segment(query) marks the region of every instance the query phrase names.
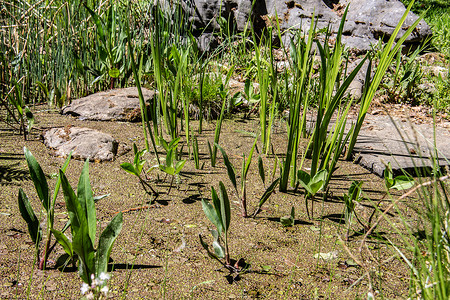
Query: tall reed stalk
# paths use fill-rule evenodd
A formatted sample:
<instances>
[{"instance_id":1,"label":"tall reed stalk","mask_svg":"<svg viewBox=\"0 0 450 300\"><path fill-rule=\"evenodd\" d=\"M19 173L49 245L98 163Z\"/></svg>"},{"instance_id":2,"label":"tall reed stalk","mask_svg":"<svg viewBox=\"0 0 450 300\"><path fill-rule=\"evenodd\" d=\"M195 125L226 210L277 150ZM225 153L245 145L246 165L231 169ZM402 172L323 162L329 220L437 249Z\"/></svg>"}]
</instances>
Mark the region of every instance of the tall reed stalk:
<instances>
[{"instance_id":1,"label":"tall reed stalk","mask_svg":"<svg viewBox=\"0 0 450 300\"><path fill-rule=\"evenodd\" d=\"M291 47L291 52L292 58L291 65L294 71L291 98L289 104L288 139L286 154L282 169L279 190L283 192L287 191L288 182L290 173L296 174L298 146L299 140L302 132L304 122L299 119L306 120L306 109L308 105L309 93L308 87L312 74L313 56L311 51L312 49L313 38L315 33L315 19L313 15L311 19L311 23L307 38L299 32L297 34L295 44L292 40Z\"/></svg>"}]
</instances>

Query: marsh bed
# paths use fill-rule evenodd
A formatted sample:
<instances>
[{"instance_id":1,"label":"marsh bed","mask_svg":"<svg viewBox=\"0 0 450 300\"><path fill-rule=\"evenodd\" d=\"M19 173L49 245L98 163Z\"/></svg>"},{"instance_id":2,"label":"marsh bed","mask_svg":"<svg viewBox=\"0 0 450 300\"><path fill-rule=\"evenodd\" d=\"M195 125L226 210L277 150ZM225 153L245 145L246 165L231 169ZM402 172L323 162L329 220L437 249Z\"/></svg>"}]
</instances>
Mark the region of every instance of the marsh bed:
<instances>
[{"instance_id":1,"label":"marsh bed","mask_svg":"<svg viewBox=\"0 0 450 300\"><path fill-rule=\"evenodd\" d=\"M132 151L110 162L90 163L89 170L94 195L111 194L96 204L99 228L104 228L111 218L120 211L124 211L123 229L112 250L111 277L109 284L111 298L138 299L166 298L171 299L231 299L235 298L290 299L345 299L366 298L369 290L388 298L404 298L408 295L410 271L390 243L401 245L399 233L406 231L401 216L407 220L412 228L416 228L414 206L418 204L410 199L400 203L397 211L390 211L388 217L391 223L382 220L359 252L364 233L360 225L354 222L349 240L344 242L346 230L343 217L344 204L341 198L354 180L362 181L364 199L357 208L358 216L367 221L376 206L381 210L387 208L400 194L387 197L383 180L352 162L339 161L326 198L320 192L315 199L313 220L307 219L304 190L300 188L296 191L292 188L286 193L277 192L272 195L256 218L241 218L237 195L230 181L220 152L216 167L212 169L207 148L207 140L214 141L214 122L204 123L203 133L198 135L201 170L195 169L194 160L188 160L169 194L170 179L156 169L148 174L149 182L160 194L156 201L146 193L137 179L120 168L120 163L133 161ZM37 270L33 245L27 231L27 226L19 212L17 201L19 187L24 188L36 212L41 209L23 154L23 147L30 149L48 176L51 191L56 183L55 175L64 162L63 158L52 156L52 151L44 146L36 129L26 142L22 136L3 126L0 130L0 287L0 298L61 299L75 299L81 297L80 288L82 282L76 271L68 266L63 272L54 267L56 259L65 252L57 245L50 258L46 271ZM237 260L243 258L250 266L247 273L232 276L215 261L209 258L199 241L199 233L211 244L212 240L209 230L213 226L202 211L201 198L211 200L211 186L218 188L220 180L226 185L231 202L232 213L229 243L231 258ZM247 180L247 200L250 214L255 209L260 198L273 178L279 176L275 155L282 161L287 140L285 122L276 121L272 141L274 154L266 155L255 152ZM42 129L69 125L93 128L112 135L120 142L144 148L142 128L140 123L80 121L42 108L36 115L36 127ZM237 117L223 122L220 142L239 172L243 153L247 156L255 138L242 131L259 132L259 120ZM72 160L66 172L72 187L76 185L83 165L82 161ZM56 206L56 227L62 227L68 219L61 191ZM280 218L290 213L293 206L296 213L294 226L286 227L279 222ZM258 156L262 156L267 181L264 185L259 175L257 164ZM146 168L157 163L154 156L149 153ZM184 159L187 159L187 147L183 147ZM374 214L372 224L377 220L379 213ZM196 131L199 123L191 123Z\"/></svg>"}]
</instances>

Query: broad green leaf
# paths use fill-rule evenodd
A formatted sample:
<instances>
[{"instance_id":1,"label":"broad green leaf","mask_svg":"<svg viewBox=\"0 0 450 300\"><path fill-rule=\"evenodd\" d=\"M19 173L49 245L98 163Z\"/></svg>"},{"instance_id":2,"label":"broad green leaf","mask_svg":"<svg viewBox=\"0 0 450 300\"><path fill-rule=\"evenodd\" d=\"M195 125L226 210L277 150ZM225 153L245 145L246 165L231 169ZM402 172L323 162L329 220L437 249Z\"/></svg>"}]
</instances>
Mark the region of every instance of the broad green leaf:
<instances>
[{"instance_id":1,"label":"broad green leaf","mask_svg":"<svg viewBox=\"0 0 450 300\"><path fill-rule=\"evenodd\" d=\"M51 230L57 241L63 248L66 253L71 257L73 257L73 250L72 243L67 237L65 234L57 230L52 228Z\"/></svg>"},{"instance_id":2,"label":"broad green leaf","mask_svg":"<svg viewBox=\"0 0 450 300\"><path fill-rule=\"evenodd\" d=\"M116 68L113 68L109 69L108 73L111 78L118 78L120 74L120 71Z\"/></svg>"},{"instance_id":3,"label":"broad green leaf","mask_svg":"<svg viewBox=\"0 0 450 300\"><path fill-rule=\"evenodd\" d=\"M298 170L297 174L298 180L300 184L308 193L313 194L311 189L310 187L310 183L311 179L309 174L306 172L302 170Z\"/></svg>"},{"instance_id":4,"label":"broad green leaf","mask_svg":"<svg viewBox=\"0 0 450 300\"><path fill-rule=\"evenodd\" d=\"M78 200L82 208L85 213L87 221L87 227L89 232L89 236L91 239L92 245L94 245L96 232L96 227L97 223L96 214L95 204L91 187L89 176L89 161L87 158L86 160L80 176L77 189L77 194Z\"/></svg>"},{"instance_id":5,"label":"broad green leaf","mask_svg":"<svg viewBox=\"0 0 450 300\"><path fill-rule=\"evenodd\" d=\"M79 274L83 281L90 284L91 280L90 276L94 273L95 263L95 256L92 241L89 235L88 221L87 219L86 212L82 207L78 199L68 181L64 173L60 170L61 183L68 213L70 218L72 233L72 240L73 252L78 255L80 261L79 268Z\"/></svg>"},{"instance_id":6,"label":"broad green leaf","mask_svg":"<svg viewBox=\"0 0 450 300\"><path fill-rule=\"evenodd\" d=\"M19 187L18 202L19 210L28 227L28 231L33 242L37 248L42 238L42 232L39 221L36 216L31 206L28 198L24 191Z\"/></svg>"},{"instance_id":7,"label":"broad green leaf","mask_svg":"<svg viewBox=\"0 0 450 300\"><path fill-rule=\"evenodd\" d=\"M210 257L218 261L222 264L223 264L217 256L210 251L208 245L204 242L202 237L200 233L199 236L200 242L202 246L207 252Z\"/></svg>"},{"instance_id":8,"label":"broad green leaf","mask_svg":"<svg viewBox=\"0 0 450 300\"><path fill-rule=\"evenodd\" d=\"M136 171L134 167L131 163L125 162L121 164L120 163L120 167L124 170L129 173L137 176L139 175Z\"/></svg>"},{"instance_id":9,"label":"broad green leaf","mask_svg":"<svg viewBox=\"0 0 450 300\"><path fill-rule=\"evenodd\" d=\"M24 152L29 170L30 171L30 175L33 181L38 196L41 201L44 208L48 212L50 204L49 191L48 184L44 173L39 164L35 158L29 150L24 146Z\"/></svg>"},{"instance_id":10,"label":"broad green leaf","mask_svg":"<svg viewBox=\"0 0 450 300\"><path fill-rule=\"evenodd\" d=\"M120 167L129 173L137 176L138 175L133 165L128 162L125 162L120 164Z\"/></svg>"},{"instance_id":11,"label":"broad green leaf","mask_svg":"<svg viewBox=\"0 0 450 300\"><path fill-rule=\"evenodd\" d=\"M177 174L181 171L184 166L186 162L186 160L182 160L177 162L175 168L175 172L173 173Z\"/></svg>"},{"instance_id":12,"label":"broad green leaf","mask_svg":"<svg viewBox=\"0 0 450 300\"><path fill-rule=\"evenodd\" d=\"M66 206L71 223L72 235L74 235L78 231L80 227L80 223L84 221L86 222L85 215L80 206L77 198L64 173L60 169L59 174L60 179L61 177L61 184L63 191ZM80 213L83 216L79 216Z\"/></svg>"},{"instance_id":13,"label":"broad green leaf","mask_svg":"<svg viewBox=\"0 0 450 300\"><path fill-rule=\"evenodd\" d=\"M410 177L405 175L401 175L396 177L395 178L393 184L390 188L392 189L403 190L411 188L415 184L414 180Z\"/></svg>"},{"instance_id":14,"label":"broad green leaf","mask_svg":"<svg viewBox=\"0 0 450 300\"><path fill-rule=\"evenodd\" d=\"M170 149L167 153L166 157L165 166L169 167L173 166L174 159L175 153L174 154L174 149Z\"/></svg>"},{"instance_id":15,"label":"broad green leaf","mask_svg":"<svg viewBox=\"0 0 450 300\"><path fill-rule=\"evenodd\" d=\"M96 276L99 276L102 272L105 273L107 272L107 266L112 249L114 243L122 228L123 220L123 216L121 212L115 216L110 222L104 230L101 235L99 239L99 243L96 255Z\"/></svg>"},{"instance_id":16,"label":"broad green leaf","mask_svg":"<svg viewBox=\"0 0 450 300\"><path fill-rule=\"evenodd\" d=\"M231 219L230 204L226 189L222 181L219 182L220 190L219 198L220 200L220 208L222 223L223 225L223 229L225 233L227 232L230 224Z\"/></svg>"},{"instance_id":17,"label":"broad green leaf","mask_svg":"<svg viewBox=\"0 0 450 300\"><path fill-rule=\"evenodd\" d=\"M213 202L214 208L219 219L222 225L223 225L221 210L221 204L217 193L213 186L211 186L211 190L212 202Z\"/></svg>"},{"instance_id":18,"label":"broad green leaf","mask_svg":"<svg viewBox=\"0 0 450 300\"><path fill-rule=\"evenodd\" d=\"M223 246L216 240L214 240L212 245L215 253L219 258L224 258L225 256L225 250Z\"/></svg>"},{"instance_id":19,"label":"broad green leaf","mask_svg":"<svg viewBox=\"0 0 450 300\"><path fill-rule=\"evenodd\" d=\"M216 227L219 234L219 235L222 233L223 229L222 222L214 207L208 202L204 199L202 199L202 207L204 212L207 217Z\"/></svg>"},{"instance_id":20,"label":"broad green leaf","mask_svg":"<svg viewBox=\"0 0 450 300\"><path fill-rule=\"evenodd\" d=\"M314 195L323 188L325 182L322 180L320 180L320 181L312 183L311 182L309 186L310 188L311 194Z\"/></svg>"},{"instance_id":21,"label":"broad green leaf","mask_svg":"<svg viewBox=\"0 0 450 300\"><path fill-rule=\"evenodd\" d=\"M326 179L327 175L327 173L328 173L326 169L323 169L321 170L315 175L311 181L313 182L317 182L324 181Z\"/></svg>"}]
</instances>

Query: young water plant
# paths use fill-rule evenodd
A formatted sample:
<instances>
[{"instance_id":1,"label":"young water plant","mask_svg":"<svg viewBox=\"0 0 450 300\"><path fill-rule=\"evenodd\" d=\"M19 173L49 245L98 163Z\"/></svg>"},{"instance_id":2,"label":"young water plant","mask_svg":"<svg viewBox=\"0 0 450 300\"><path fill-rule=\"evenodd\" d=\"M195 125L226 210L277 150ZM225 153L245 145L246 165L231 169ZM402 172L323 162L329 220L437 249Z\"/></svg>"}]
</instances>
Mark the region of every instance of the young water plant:
<instances>
[{"instance_id":1,"label":"young water plant","mask_svg":"<svg viewBox=\"0 0 450 300\"><path fill-rule=\"evenodd\" d=\"M305 202L307 214L309 219L313 219L313 212L314 198L317 192L318 192L324 188L327 176L327 170L321 170L312 177L306 172L302 170L298 170L297 175L297 187L299 183L306 191ZM308 199L311 198L311 217L310 215L308 205Z\"/></svg>"},{"instance_id":2,"label":"young water plant","mask_svg":"<svg viewBox=\"0 0 450 300\"><path fill-rule=\"evenodd\" d=\"M270 186L266 189L264 193L260 199L259 203L257 208L253 214L252 217L255 218L257 214L261 211L261 209L264 204L274 192L281 179L279 176L278 178L273 181Z\"/></svg>"},{"instance_id":3,"label":"young water plant","mask_svg":"<svg viewBox=\"0 0 450 300\"><path fill-rule=\"evenodd\" d=\"M360 202L362 200L361 195L361 191L362 193L361 187L364 181L352 181L350 188L349 187L348 193L343 195L344 205L345 203L344 213L344 217L347 228L346 234L345 236L345 240L348 241L350 231L353 217L355 215L358 220L362 225L362 223L356 214L355 210L356 202Z\"/></svg>"},{"instance_id":4,"label":"young water plant","mask_svg":"<svg viewBox=\"0 0 450 300\"><path fill-rule=\"evenodd\" d=\"M289 216L282 217L280 218L280 222L283 226L288 227L290 227L294 225L295 223L295 208L293 207L292 206L291 211Z\"/></svg>"},{"instance_id":5,"label":"young water plant","mask_svg":"<svg viewBox=\"0 0 450 300\"><path fill-rule=\"evenodd\" d=\"M166 157L163 163L158 165L159 169L168 175L172 176L170 187L168 193L169 194L172 187L174 178L176 178L178 184L179 178L179 174L184 166L186 160L182 160L178 159L178 151L177 149L180 138L174 138L169 144L163 139L161 137L161 143L166 151Z\"/></svg>"},{"instance_id":6,"label":"young water plant","mask_svg":"<svg viewBox=\"0 0 450 300\"><path fill-rule=\"evenodd\" d=\"M197 136L194 135L192 147L193 147L193 157L195 165L195 167L197 170L200 169L200 165L199 152Z\"/></svg>"},{"instance_id":7,"label":"young water plant","mask_svg":"<svg viewBox=\"0 0 450 300\"><path fill-rule=\"evenodd\" d=\"M402 175L399 175L394 177L394 175L391 164L389 161L384 171L384 175L385 185L387 190L391 189L402 190L408 189L414 186L415 182L413 178L408 174L406 173Z\"/></svg>"},{"instance_id":8,"label":"young water plant","mask_svg":"<svg viewBox=\"0 0 450 300\"><path fill-rule=\"evenodd\" d=\"M240 196L241 208L241 212L243 217L247 217L247 204L246 187L246 183L248 172L251 162L254 150L255 150L257 140L255 137L255 140L247 158L247 160L243 154L243 160L241 172L241 183L240 185L241 189L241 193L239 193L237 185L236 177L234 167L230 161L226 152L222 147L215 143L215 145L221 152L224 159L224 163L226 166L228 175L236 191L238 197Z\"/></svg>"},{"instance_id":9,"label":"young water plant","mask_svg":"<svg viewBox=\"0 0 450 300\"><path fill-rule=\"evenodd\" d=\"M213 205L208 202L204 199L202 199L202 207L204 212L208 219L212 222L216 229L209 230L214 239L212 246L214 252L211 252L207 243L203 239L201 233L199 236L200 242L202 246L207 252L209 256L217 261L231 273L237 274L237 276L248 269L248 266L242 258L233 264L229 254L228 239L228 232L231 220L230 204L227 192L224 185L220 180L219 185L219 195L213 187L211 187L211 192Z\"/></svg>"},{"instance_id":10,"label":"young water plant","mask_svg":"<svg viewBox=\"0 0 450 300\"><path fill-rule=\"evenodd\" d=\"M146 160L142 158L147 152L147 150L146 149L140 150L139 151L136 145L137 144L133 144L134 158L133 163L124 162L120 166L122 169L131 174L136 176L139 180L142 186L147 194L150 194L147 189L148 187L151 191L151 195L155 195L155 200L158 195L159 195L146 180L144 180L141 176L143 168L146 162Z\"/></svg>"},{"instance_id":11,"label":"young water plant","mask_svg":"<svg viewBox=\"0 0 450 300\"><path fill-rule=\"evenodd\" d=\"M86 160L79 179L77 187L77 193L76 195L62 170L59 173L65 201L69 216L72 241L64 233L52 228L52 232L67 254L71 257L77 256L78 260L78 269L80 277L86 284L91 285L94 279L99 277L103 274L107 274L107 267L113 245L122 228L123 220L122 213L118 213L108 224L99 237L97 249L93 249L97 230L97 223L95 206L95 202L92 191L89 178L89 161Z\"/></svg>"},{"instance_id":12,"label":"young water plant","mask_svg":"<svg viewBox=\"0 0 450 300\"><path fill-rule=\"evenodd\" d=\"M209 248L200 235L200 240L203 247L207 250L209 255L221 262L227 269L231 264L228 246L228 231L231 219L230 204L227 192L224 185L220 180L219 185L219 196L213 186L211 189L212 200L214 205L212 205L204 199L202 199L202 207L205 214L209 220L213 223L217 230L211 230L211 233L214 238L214 241L212 245L214 250L214 254L209 251ZM225 259L225 264L218 258Z\"/></svg>"},{"instance_id":13,"label":"young water plant","mask_svg":"<svg viewBox=\"0 0 450 300\"><path fill-rule=\"evenodd\" d=\"M29 234L36 248L36 252L38 259L38 266L41 270L45 269L48 257L54 246L50 246L52 233L54 222L54 211L56 198L60 188L61 180L59 175L52 198L50 198L48 183L45 174L37 161L30 151L24 146L24 152L26 160L35 189L39 199L46 213L46 241L42 258L40 255L40 242L42 241L43 235L40 222L35 213L26 194L21 187L19 188L18 201L19 210L23 219L26 221ZM65 172L72 156L69 154L62 168L62 172Z\"/></svg>"}]
</instances>

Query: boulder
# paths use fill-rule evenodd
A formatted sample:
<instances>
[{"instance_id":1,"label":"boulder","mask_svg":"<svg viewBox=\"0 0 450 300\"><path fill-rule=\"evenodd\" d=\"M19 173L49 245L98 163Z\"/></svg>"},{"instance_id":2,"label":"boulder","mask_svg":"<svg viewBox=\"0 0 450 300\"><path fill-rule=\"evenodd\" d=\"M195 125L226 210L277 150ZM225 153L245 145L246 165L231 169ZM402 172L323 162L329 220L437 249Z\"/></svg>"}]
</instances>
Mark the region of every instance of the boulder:
<instances>
[{"instance_id":1,"label":"boulder","mask_svg":"<svg viewBox=\"0 0 450 300\"><path fill-rule=\"evenodd\" d=\"M130 88L116 89L97 93L81 98L72 101L72 103L62 108L61 114L76 116L83 120L114 121L112 120L121 121L136 122L141 120L141 115L139 101L138 91L136 87L128 87ZM143 94L146 104L153 100L156 92L143 88L142 89Z\"/></svg>"},{"instance_id":2,"label":"boulder","mask_svg":"<svg viewBox=\"0 0 450 300\"><path fill-rule=\"evenodd\" d=\"M43 135L44 144L48 147L54 150L54 155L66 158L72 150L72 158L83 160L89 158L90 161L113 161L116 155L120 155L130 150L130 147L125 145L120 144L111 136L93 129L67 126L62 128L53 128L45 132Z\"/></svg>"},{"instance_id":3,"label":"boulder","mask_svg":"<svg viewBox=\"0 0 450 300\"><path fill-rule=\"evenodd\" d=\"M276 15L280 21L281 30L289 32L282 38L289 42L292 34L292 29L308 30L313 13L317 18L317 29L326 28L329 24L335 34L340 24L341 17L346 7L349 6L347 18L344 29L343 43L357 53L367 51L381 39L386 42L390 37L406 9L404 5L398 0L284 0L256 0L252 10L252 0L194 0L188 10L193 27L199 35L200 49L209 49L201 35L208 34L208 41L212 41L211 32L220 29L217 19L219 15L232 22L231 26L238 31L243 31L251 18L256 31L259 30L267 24L272 22ZM431 28L422 20L413 32L407 39L405 43L418 43L423 41L431 35ZM418 17L410 11L398 37L402 36L408 28Z\"/></svg>"}]
</instances>

